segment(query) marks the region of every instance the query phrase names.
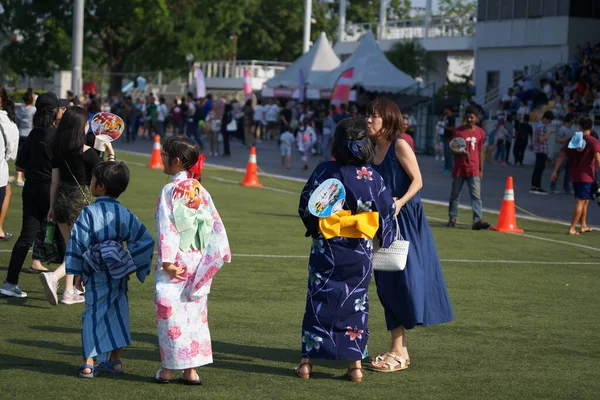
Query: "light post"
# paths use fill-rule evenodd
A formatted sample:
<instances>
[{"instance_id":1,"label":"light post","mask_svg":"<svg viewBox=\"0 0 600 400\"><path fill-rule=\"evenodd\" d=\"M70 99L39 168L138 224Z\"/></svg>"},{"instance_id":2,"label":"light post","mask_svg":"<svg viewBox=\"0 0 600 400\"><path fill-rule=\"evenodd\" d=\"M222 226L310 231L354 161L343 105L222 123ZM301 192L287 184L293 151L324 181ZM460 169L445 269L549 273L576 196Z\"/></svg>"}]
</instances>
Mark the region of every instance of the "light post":
<instances>
[{"instance_id":1,"label":"light post","mask_svg":"<svg viewBox=\"0 0 600 400\"><path fill-rule=\"evenodd\" d=\"M236 73L237 53L238 37L236 33L232 32L231 36L230 34L230 38L232 41L232 71L231 75L233 78L237 78Z\"/></svg>"},{"instance_id":2,"label":"light post","mask_svg":"<svg viewBox=\"0 0 600 400\"><path fill-rule=\"evenodd\" d=\"M190 53L189 52L186 56L186 60L188 63L189 70L188 75L188 91L190 91L192 86L193 76L193 70L194 54Z\"/></svg>"}]
</instances>

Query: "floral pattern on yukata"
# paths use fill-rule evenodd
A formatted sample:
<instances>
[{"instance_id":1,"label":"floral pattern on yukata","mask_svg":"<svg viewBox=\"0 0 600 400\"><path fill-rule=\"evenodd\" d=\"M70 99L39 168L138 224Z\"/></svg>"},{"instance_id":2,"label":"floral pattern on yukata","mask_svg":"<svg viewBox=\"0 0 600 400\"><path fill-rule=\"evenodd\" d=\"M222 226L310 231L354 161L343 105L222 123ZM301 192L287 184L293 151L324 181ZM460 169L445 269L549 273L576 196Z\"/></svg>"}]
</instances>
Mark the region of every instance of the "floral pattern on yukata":
<instances>
[{"instance_id":1,"label":"floral pattern on yukata","mask_svg":"<svg viewBox=\"0 0 600 400\"><path fill-rule=\"evenodd\" d=\"M389 247L395 238L394 203L379 174L369 167L343 166L335 162L326 162L319 165L308 180L302 192L299 205L299 213L307 230L306 235L313 238L309 259L307 297L301 337L303 357L350 360L359 360L367 356L368 324L369 302L367 291L372 273L372 261L373 241L369 239L359 239L336 237L326 240L318 230L318 218L308 212L308 201L313 191L326 179L333 178L340 180L346 189L346 202L344 208L351 210L353 214L369 211L379 212L379 230L374 240L379 240L382 247Z\"/></svg>"},{"instance_id":2,"label":"floral pattern on yukata","mask_svg":"<svg viewBox=\"0 0 600 400\"><path fill-rule=\"evenodd\" d=\"M183 252L179 247L179 235L174 223L172 208L172 192L177 183L191 177L187 172L181 172L173 176L173 181L163 188L158 203L155 217L158 239L158 259L155 272L155 296L156 318L162 367L170 369L183 369L201 366L212 363L212 351L207 313L207 300L213 277L225 262L230 262L231 256L225 228L209 194L204 188L201 207L205 207L213 217L213 233L208 246L203 252L195 250ZM162 266L163 261L185 267L185 281L172 280Z\"/></svg>"}]
</instances>

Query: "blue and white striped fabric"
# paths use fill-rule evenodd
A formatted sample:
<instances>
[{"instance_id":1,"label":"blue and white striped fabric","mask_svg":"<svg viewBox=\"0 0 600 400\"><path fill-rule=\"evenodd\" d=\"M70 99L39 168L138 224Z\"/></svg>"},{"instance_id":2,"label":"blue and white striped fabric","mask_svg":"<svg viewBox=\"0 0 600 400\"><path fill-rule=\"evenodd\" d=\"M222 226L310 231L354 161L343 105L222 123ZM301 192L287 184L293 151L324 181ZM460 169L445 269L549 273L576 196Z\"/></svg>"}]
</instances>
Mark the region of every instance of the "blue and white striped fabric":
<instances>
[{"instance_id":1,"label":"blue and white striped fabric","mask_svg":"<svg viewBox=\"0 0 600 400\"><path fill-rule=\"evenodd\" d=\"M111 240L97 244L83 254L83 257L87 264L96 272L100 272L107 269L113 279L120 279L131 273L136 272L137 268L134 263L128 251L119 243Z\"/></svg>"},{"instance_id":2,"label":"blue and white striped fabric","mask_svg":"<svg viewBox=\"0 0 600 400\"><path fill-rule=\"evenodd\" d=\"M83 209L73 228L66 255L66 269L68 274L81 275L86 285L86 308L83 314L82 344L84 358L96 357L97 361L106 361L112 350L128 346L130 342L129 313L127 291L127 280L124 275L121 279L115 279L107 268L97 272L85 261L83 254L98 244L113 241L119 243L126 243L127 249L135 266L138 279L142 282L149 273L154 247L154 240L140 220L116 200L108 197L99 197L95 203Z\"/></svg>"}]
</instances>

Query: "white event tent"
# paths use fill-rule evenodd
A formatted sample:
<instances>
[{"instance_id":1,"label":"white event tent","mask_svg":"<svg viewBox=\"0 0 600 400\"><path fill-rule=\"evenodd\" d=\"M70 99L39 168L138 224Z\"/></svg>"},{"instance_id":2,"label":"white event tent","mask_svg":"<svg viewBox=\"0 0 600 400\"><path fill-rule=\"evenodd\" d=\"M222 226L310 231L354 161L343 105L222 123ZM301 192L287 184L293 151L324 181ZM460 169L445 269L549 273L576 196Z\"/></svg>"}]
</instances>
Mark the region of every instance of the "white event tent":
<instances>
[{"instance_id":1,"label":"white event tent","mask_svg":"<svg viewBox=\"0 0 600 400\"><path fill-rule=\"evenodd\" d=\"M330 44L324 32L322 32L309 51L305 53L284 71L280 73L265 83L266 86L272 88L284 88L297 89L299 86L299 70L303 71L305 86L309 88L314 87L313 83L321 80L326 74L340 65L340 61Z\"/></svg>"},{"instance_id":2,"label":"white event tent","mask_svg":"<svg viewBox=\"0 0 600 400\"><path fill-rule=\"evenodd\" d=\"M372 32L368 31L363 37L359 45L354 52L349 58L336 68L328 73L320 76L318 82L311 82L311 87L318 87L322 89L332 89L341 73L350 68L354 67L354 73L351 82L352 86L362 86L366 91L381 92L398 92L418 83L414 79L394 66L387 58L380 48Z\"/></svg>"}]
</instances>

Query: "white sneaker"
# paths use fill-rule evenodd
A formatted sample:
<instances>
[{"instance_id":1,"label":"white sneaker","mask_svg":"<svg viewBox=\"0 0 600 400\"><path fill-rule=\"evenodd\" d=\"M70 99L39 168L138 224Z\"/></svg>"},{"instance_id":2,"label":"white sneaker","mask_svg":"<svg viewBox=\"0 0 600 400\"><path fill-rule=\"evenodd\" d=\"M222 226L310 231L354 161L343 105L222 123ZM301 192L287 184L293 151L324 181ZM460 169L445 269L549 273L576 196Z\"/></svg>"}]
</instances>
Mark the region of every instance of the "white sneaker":
<instances>
[{"instance_id":1,"label":"white sneaker","mask_svg":"<svg viewBox=\"0 0 600 400\"><path fill-rule=\"evenodd\" d=\"M11 284L7 282L4 282L2 286L0 288L0 294L2 294L6 296L13 297L23 298L27 297L27 293L23 291L15 284Z\"/></svg>"},{"instance_id":2,"label":"white sneaker","mask_svg":"<svg viewBox=\"0 0 600 400\"><path fill-rule=\"evenodd\" d=\"M78 294L76 290L74 290L71 292L65 290L63 293L62 298L60 302L62 304L69 305L81 303L85 302L85 298L82 296Z\"/></svg>"},{"instance_id":3,"label":"white sneaker","mask_svg":"<svg viewBox=\"0 0 600 400\"><path fill-rule=\"evenodd\" d=\"M58 297L57 292L58 286L58 282L53 272L40 273L39 278L44 288L46 300L52 305L58 305Z\"/></svg>"}]
</instances>

